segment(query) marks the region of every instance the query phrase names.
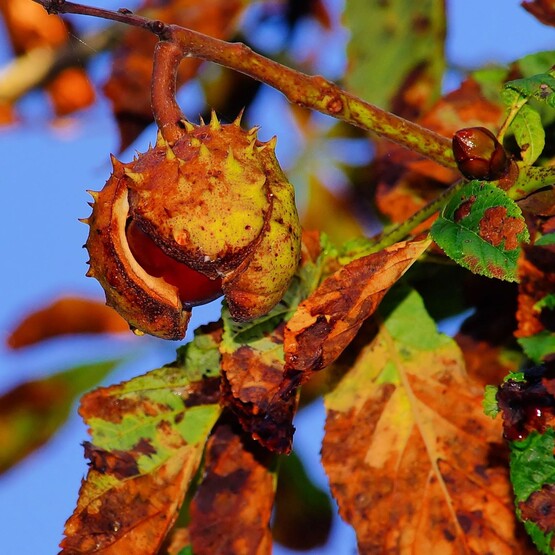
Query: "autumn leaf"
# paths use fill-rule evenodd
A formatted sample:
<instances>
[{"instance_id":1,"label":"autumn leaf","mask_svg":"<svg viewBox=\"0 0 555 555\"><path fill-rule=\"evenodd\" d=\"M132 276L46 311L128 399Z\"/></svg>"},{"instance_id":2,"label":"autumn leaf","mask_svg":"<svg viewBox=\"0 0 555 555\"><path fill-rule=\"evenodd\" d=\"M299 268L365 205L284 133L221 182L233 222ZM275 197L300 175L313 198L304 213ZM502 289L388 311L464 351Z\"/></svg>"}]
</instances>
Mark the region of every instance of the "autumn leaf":
<instances>
[{"instance_id":1,"label":"autumn leaf","mask_svg":"<svg viewBox=\"0 0 555 555\"><path fill-rule=\"evenodd\" d=\"M86 364L37 380L22 383L0 397L0 443L3 447L0 451L0 473L5 471L48 441L66 420L75 401L81 394L94 386L113 370L120 361L106 361L102 362Z\"/></svg>"},{"instance_id":2,"label":"autumn leaf","mask_svg":"<svg viewBox=\"0 0 555 555\"><path fill-rule=\"evenodd\" d=\"M287 373L301 383L307 381L312 373L323 368L334 361L349 344L365 320L373 313L388 290L406 271L425 250L430 244L429 238L419 241L401 242L376 253L359 258L351 262L326 279L310 297L299 305L298 309L285 328L284 340L286 367Z\"/></svg>"},{"instance_id":3,"label":"autumn leaf","mask_svg":"<svg viewBox=\"0 0 555 555\"><path fill-rule=\"evenodd\" d=\"M63 297L25 317L10 334L7 340L7 345L13 349L17 349L29 346L51 338L73 334L114 333L129 331L129 325L112 309L97 301L78 297Z\"/></svg>"},{"instance_id":4,"label":"autumn leaf","mask_svg":"<svg viewBox=\"0 0 555 555\"><path fill-rule=\"evenodd\" d=\"M203 476L190 507L191 520L189 530L192 550L195 555L211 555L221 553L252 555L270 555L272 546L272 539L269 525L271 518L276 479L275 472L275 461L272 455L250 439L236 423L222 422L216 428L207 443Z\"/></svg>"},{"instance_id":5,"label":"autumn leaf","mask_svg":"<svg viewBox=\"0 0 555 555\"><path fill-rule=\"evenodd\" d=\"M221 411L219 404L219 355L217 347L222 332L218 326L202 329L193 341L181 350L178 363L154 371L121 384L95 390L83 397L80 412L90 429L92 443L85 443L85 452L91 469L81 487L76 509L66 524L62 554L91 553L113 554L128 553L155 554L173 523L188 487L200 463L206 440Z\"/></svg>"},{"instance_id":6,"label":"autumn leaf","mask_svg":"<svg viewBox=\"0 0 555 555\"><path fill-rule=\"evenodd\" d=\"M478 274L510 281L517 281L517 261L520 251L520 244L529 240L529 234L520 209L502 190L488 183L476 181L471 181L452 197L445 207L442 214L434 223L431 229L433 239L449 257L462 266Z\"/></svg>"},{"instance_id":7,"label":"autumn leaf","mask_svg":"<svg viewBox=\"0 0 555 555\"><path fill-rule=\"evenodd\" d=\"M286 322L292 315L300 302L316 287L329 254L325 249L326 242L315 242L313 237L304 233L301 264L284 298L265 316L250 322L243 323L232 320L226 307L223 312L224 331L220 347L222 371L222 390L224 403L237 415L244 430L269 450L279 453L288 453L291 447L294 430L292 423L297 407L298 398L295 394L283 399L280 393L280 386L284 380L283 330Z\"/></svg>"},{"instance_id":8,"label":"autumn leaf","mask_svg":"<svg viewBox=\"0 0 555 555\"><path fill-rule=\"evenodd\" d=\"M327 414L326 429L322 452L324 465L342 517L355 527L360 553L441 554L496 554L533 553L515 536L516 526L504 449L500 436L500 423L485 416L482 410L482 388L466 376L461 355L453 340L437 332L433 321L426 313L421 299L415 291L396 288L380 306L379 332L362 350L351 368L325 398Z\"/></svg>"}]
</instances>

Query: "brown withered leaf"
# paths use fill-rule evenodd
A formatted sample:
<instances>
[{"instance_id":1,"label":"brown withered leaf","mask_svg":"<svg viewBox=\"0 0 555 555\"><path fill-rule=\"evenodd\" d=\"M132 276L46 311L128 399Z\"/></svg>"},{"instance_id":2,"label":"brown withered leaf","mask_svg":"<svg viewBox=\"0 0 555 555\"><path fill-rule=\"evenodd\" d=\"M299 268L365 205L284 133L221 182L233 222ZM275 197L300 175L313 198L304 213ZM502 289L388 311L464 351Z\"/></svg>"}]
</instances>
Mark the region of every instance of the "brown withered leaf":
<instances>
[{"instance_id":1,"label":"brown withered leaf","mask_svg":"<svg viewBox=\"0 0 555 555\"><path fill-rule=\"evenodd\" d=\"M230 554L253 555L263 555L270 554L272 549L272 539L269 527L273 503L275 483L273 456L250 439L235 422L221 422L216 428L207 443L203 478L190 506L190 517L189 531L193 553L197 555Z\"/></svg>"},{"instance_id":2,"label":"brown withered leaf","mask_svg":"<svg viewBox=\"0 0 555 555\"><path fill-rule=\"evenodd\" d=\"M254 342L251 338L239 347L236 341L228 347L225 335L221 345L222 389L222 400L238 417L244 430L269 450L279 453L290 453L294 429L292 421L297 409L298 396L293 395L283 400L279 394L279 387L283 379L284 368L283 349L283 334L284 322L272 331L263 332Z\"/></svg>"},{"instance_id":3,"label":"brown withered leaf","mask_svg":"<svg viewBox=\"0 0 555 555\"><path fill-rule=\"evenodd\" d=\"M181 360L174 366L167 366L121 384L98 389L83 397L80 412L90 428L92 443L86 443L86 454L90 460L90 469L81 487L76 509L65 525L65 538L61 544L63 554L88 553L116 554L133 553L144 555L156 554L177 517L179 507L200 464L206 440L221 412L219 404L219 354L217 348L219 329L208 328L199 332L193 341L180 350Z\"/></svg>"},{"instance_id":4,"label":"brown withered leaf","mask_svg":"<svg viewBox=\"0 0 555 555\"><path fill-rule=\"evenodd\" d=\"M51 15L40 5L29 0L0 0L0 13L4 19L14 52L18 55L22 55L34 49L47 47L56 48L62 46L70 40L68 24L60 17ZM95 101L95 92L85 70L79 67L70 67L56 75L46 86L46 90L50 97L55 114L59 116L64 116L87 107ZM5 123L5 118L0 118L0 124ZM6 114L7 107L3 107Z\"/></svg>"},{"instance_id":5,"label":"brown withered leaf","mask_svg":"<svg viewBox=\"0 0 555 555\"><path fill-rule=\"evenodd\" d=\"M69 415L74 402L81 394L97 384L116 366L118 361L109 361L84 365L37 380L25 382L0 396L0 443L3 447L0 451L0 474L14 465L47 442L64 423Z\"/></svg>"},{"instance_id":6,"label":"brown withered leaf","mask_svg":"<svg viewBox=\"0 0 555 555\"><path fill-rule=\"evenodd\" d=\"M151 81L153 51L158 38L146 33L141 29L130 28L126 33L120 46L115 52L111 76L104 86L104 92L111 101L120 131L121 141L120 150L124 150L153 120L150 97L150 88L144 86ZM247 3L241 0L177 0L170 2L160 2L156 0L146 0L140 8L151 18L178 25L221 39L229 37L235 28L235 23ZM200 60L186 59L180 65L178 73L178 87L182 85L195 76L200 65Z\"/></svg>"},{"instance_id":7,"label":"brown withered leaf","mask_svg":"<svg viewBox=\"0 0 555 555\"><path fill-rule=\"evenodd\" d=\"M401 242L376 253L357 259L343 267L329 277L301 304L286 326L284 336L286 370L288 375L295 378L292 383L303 383L309 379L312 372L319 370L333 362L349 344L365 320L372 315L389 289L408 269L430 244L430 239L415 241Z\"/></svg>"},{"instance_id":8,"label":"brown withered leaf","mask_svg":"<svg viewBox=\"0 0 555 555\"><path fill-rule=\"evenodd\" d=\"M485 416L482 409L483 388L467 377L461 355L453 340L437 332L434 321L426 314L422 300L415 292L397 289L380 309L382 317L377 334L361 352L351 368L325 398L327 412L326 431L322 450L323 462L342 517L355 528L360 553L393 553L419 555L438 553L443 555L495 553L501 555L532 553L519 539L508 472L507 450L501 439L501 423Z\"/></svg>"},{"instance_id":9,"label":"brown withered leaf","mask_svg":"<svg viewBox=\"0 0 555 555\"><path fill-rule=\"evenodd\" d=\"M54 337L76 334L119 333L130 330L128 324L112 309L97 301L79 297L64 297L55 301L46 307L32 313L23 319L10 334L7 340L7 345L13 349L26 347Z\"/></svg>"},{"instance_id":10,"label":"brown withered leaf","mask_svg":"<svg viewBox=\"0 0 555 555\"><path fill-rule=\"evenodd\" d=\"M533 0L531 1L525 1L521 2L522 7L544 24L551 26L555 26L555 2L552 0Z\"/></svg>"}]
</instances>

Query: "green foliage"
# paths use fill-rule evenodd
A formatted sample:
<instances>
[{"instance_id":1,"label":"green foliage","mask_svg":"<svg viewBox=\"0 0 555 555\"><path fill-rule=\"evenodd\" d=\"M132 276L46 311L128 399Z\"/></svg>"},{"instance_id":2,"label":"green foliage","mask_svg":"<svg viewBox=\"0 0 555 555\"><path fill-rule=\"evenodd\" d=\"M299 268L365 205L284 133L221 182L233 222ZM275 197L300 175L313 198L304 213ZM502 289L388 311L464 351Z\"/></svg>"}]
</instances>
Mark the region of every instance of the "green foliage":
<instances>
[{"instance_id":1,"label":"green foliage","mask_svg":"<svg viewBox=\"0 0 555 555\"><path fill-rule=\"evenodd\" d=\"M555 77L552 72L540 74L531 76L521 79L510 81L505 84L505 87L517 91L519 95L527 99L532 98L545 102L551 107L555 107Z\"/></svg>"},{"instance_id":2,"label":"green foliage","mask_svg":"<svg viewBox=\"0 0 555 555\"><path fill-rule=\"evenodd\" d=\"M446 205L441 216L434 223L431 229L432 237L448 256L462 266L478 274L510 281L517 281L517 262L520 251L520 243L529 241L529 235L520 208L500 189L491 184L472 180L456 195Z\"/></svg>"},{"instance_id":3,"label":"green foliage","mask_svg":"<svg viewBox=\"0 0 555 555\"><path fill-rule=\"evenodd\" d=\"M548 330L544 330L532 336L519 338L518 341L527 356L535 362L542 362L546 357L555 353L555 333L549 332Z\"/></svg>"},{"instance_id":4,"label":"green foliage","mask_svg":"<svg viewBox=\"0 0 555 555\"><path fill-rule=\"evenodd\" d=\"M534 244L537 246L546 246L555 245L555 233L548 233L536 240Z\"/></svg>"},{"instance_id":5,"label":"green foliage","mask_svg":"<svg viewBox=\"0 0 555 555\"><path fill-rule=\"evenodd\" d=\"M522 159L525 164L531 165L540 157L545 145L545 133L539 113L528 105L524 105L520 109L513 120L510 128L513 132L518 145L520 147Z\"/></svg>"},{"instance_id":6,"label":"green foliage","mask_svg":"<svg viewBox=\"0 0 555 555\"><path fill-rule=\"evenodd\" d=\"M484 413L491 418L495 418L499 414L500 410L497 402L496 397L498 391L498 387L491 385L486 385L484 392L484 398L483 403Z\"/></svg>"},{"instance_id":7,"label":"green foliage","mask_svg":"<svg viewBox=\"0 0 555 555\"><path fill-rule=\"evenodd\" d=\"M554 428L549 428L542 434L534 431L524 440L511 442L510 470L517 508L517 513L520 518L519 502L525 502L533 493L541 490L542 486L555 483L555 469L553 453L555 442L555 432ZM524 521L525 528L536 545L541 552L548 555L554 553L550 546L554 533L545 534L534 521Z\"/></svg>"},{"instance_id":8,"label":"green foliage","mask_svg":"<svg viewBox=\"0 0 555 555\"><path fill-rule=\"evenodd\" d=\"M544 484L550 484L555 483L555 467L553 463L553 451L555 439L555 432L554 428L549 428L543 434L533 431L528 437L521 441L510 442L511 452L510 465L511 475L515 496L517 502L524 501L534 492L540 490Z\"/></svg>"}]
</instances>

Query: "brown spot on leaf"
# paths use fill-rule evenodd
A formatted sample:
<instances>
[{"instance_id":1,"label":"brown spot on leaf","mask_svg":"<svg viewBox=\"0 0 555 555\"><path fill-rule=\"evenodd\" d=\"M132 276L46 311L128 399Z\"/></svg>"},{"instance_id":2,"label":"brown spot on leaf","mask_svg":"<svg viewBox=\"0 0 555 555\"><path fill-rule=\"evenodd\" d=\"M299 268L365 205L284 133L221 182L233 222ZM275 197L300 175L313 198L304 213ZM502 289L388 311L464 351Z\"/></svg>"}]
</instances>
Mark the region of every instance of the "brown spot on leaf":
<instances>
[{"instance_id":1,"label":"brown spot on leaf","mask_svg":"<svg viewBox=\"0 0 555 555\"><path fill-rule=\"evenodd\" d=\"M524 230L525 226L524 221L518 218L507 215L507 209L501 206L487 208L480 222L479 227L479 234L481 238L496 247L503 245L504 249L509 251L517 248L520 242L518 236Z\"/></svg>"},{"instance_id":2,"label":"brown spot on leaf","mask_svg":"<svg viewBox=\"0 0 555 555\"><path fill-rule=\"evenodd\" d=\"M518 504L523 520L534 522L541 530L547 534L551 532L555 531L555 485L551 484L545 484L540 491L533 492L526 501L523 501Z\"/></svg>"},{"instance_id":3,"label":"brown spot on leaf","mask_svg":"<svg viewBox=\"0 0 555 555\"><path fill-rule=\"evenodd\" d=\"M459 222L470 214L472 206L476 200L476 196L472 196L467 200L463 201L455 211L454 214L454 221Z\"/></svg>"},{"instance_id":4,"label":"brown spot on leaf","mask_svg":"<svg viewBox=\"0 0 555 555\"><path fill-rule=\"evenodd\" d=\"M85 457L89 459L91 468L102 474L109 474L121 480L139 474L136 458L132 452L117 450L107 451L103 449L96 447L89 442L84 442Z\"/></svg>"}]
</instances>

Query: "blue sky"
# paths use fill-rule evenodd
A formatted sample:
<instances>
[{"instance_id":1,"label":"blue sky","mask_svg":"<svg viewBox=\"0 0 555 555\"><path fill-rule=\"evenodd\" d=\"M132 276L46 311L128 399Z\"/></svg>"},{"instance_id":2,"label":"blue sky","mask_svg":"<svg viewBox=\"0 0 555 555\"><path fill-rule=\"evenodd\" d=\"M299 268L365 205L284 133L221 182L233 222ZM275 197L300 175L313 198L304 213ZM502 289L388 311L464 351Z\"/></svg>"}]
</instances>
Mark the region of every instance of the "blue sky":
<instances>
[{"instance_id":1,"label":"blue sky","mask_svg":"<svg viewBox=\"0 0 555 555\"><path fill-rule=\"evenodd\" d=\"M74 293L101 298L100 288L95 281L84 277L86 254L81 247L86 239L87 228L76 220L89 214L87 188L100 189L109 173L109 153L117 150L117 133L106 102L102 100L78 119L63 126L51 127L37 95L31 95L22 104L23 126L0 131L0 186L2 191L0 249L3 258L0 286L4 293L0 310L0 336L2 340L22 314L39 307L61 294ZM78 417L74 416L51 443L0 479L0 522L4 523L0 537L0 554L41 555L56 552L65 520L73 510L80 480L87 470L80 445L87 435ZM450 0L448 4L450 22L447 49L450 62L458 66L473 67L487 62L506 62L535 51L551 49L555 46L554 31L540 25L513 0ZM142 373L172 359L175 345L159 341L128 338L118 341L74 339L13 354L0 344L0 392L20 382L60 370L78 362L94 359L99 353L116 354L133 352L133 356L109 381L117 381ZM315 405L303 418L309 425L298 424L299 449L307 453L312 468L317 466L322 409ZM348 530L335 536L335 544L323 553L346 554L351 552L352 535ZM208 307L195 310L196 324L214 318L217 309ZM5 37L0 29L0 65L9 58ZM145 149L154 133L145 133L134 146L140 151ZM101 58L93 67L94 74L103 75L107 66ZM95 4L117 9L123 3L119 1L105 0ZM270 136L274 133L271 120L266 120L262 130ZM339 52L334 63L342 64L342 57ZM278 154L286 147L278 142ZM320 471L316 480L326 481ZM341 0L333 0L337 10ZM338 46L345 37L336 39Z\"/></svg>"}]
</instances>

